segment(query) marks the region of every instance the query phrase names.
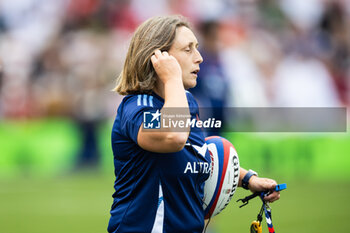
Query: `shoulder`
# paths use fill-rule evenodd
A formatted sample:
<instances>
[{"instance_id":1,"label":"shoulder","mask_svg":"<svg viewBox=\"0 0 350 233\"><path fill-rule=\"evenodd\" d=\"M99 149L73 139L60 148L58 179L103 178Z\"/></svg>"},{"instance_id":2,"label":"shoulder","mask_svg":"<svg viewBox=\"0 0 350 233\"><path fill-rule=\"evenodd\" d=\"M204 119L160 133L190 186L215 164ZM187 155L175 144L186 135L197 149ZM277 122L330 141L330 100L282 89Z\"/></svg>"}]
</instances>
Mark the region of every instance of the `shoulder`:
<instances>
[{"instance_id":1,"label":"shoulder","mask_svg":"<svg viewBox=\"0 0 350 233\"><path fill-rule=\"evenodd\" d=\"M131 120L134 117L142 112L147 111L151 109L160 109L161 107L160 103L157 100L154 96L147 94L131 94L133 95L128 95L124 97L119 107L118 112L119 116L123 119L127 121Z\"/></svg>"},{"instance_id":2,"label":"shoulder","mask_svg":"<svg viewBox=\"0 0 350 233\"><path fill-rule=\"evenodd\" d=\"M197 102L193 96L192 93L187 90L186 89L186 94L187 98L190 108L193 107L198 107L198 103Z\"/></svg>"},{"instance_id":3,"label":"shoulder","mask_svg":"<svg viewBox=\"0 0 350 233\"><path fill-rule=\"evenodd\" d=\"M127 110L131 110L147 108L151 108L155 107L155 99L152 95L146 94L135 94L131 95L125 96L122 102L123 108Z\"/></svg>"},{"instance_id":4,"label":"shoulder","mask_svg":"<svg viewBox=\"0 0 350 233\"><path fill-rule=\"evenodd\" d=\"M128 95L123 98L123 104L132 107L137 107L148 106L153 107L154 103L153 96L148 94L134 94L132 95Z\"/></svg>"},{"instance_id":5,"label":"shoulder","mask_svg":"<svg viewBox=\"0 0 350 233\"><path fill-rule=\"evenodd\" d=\"M191 92L187 90L185 91L186 93L186 95L188 99L191 98L189 99L194 99L194 98Z\"/></svg>"}]
</instances>

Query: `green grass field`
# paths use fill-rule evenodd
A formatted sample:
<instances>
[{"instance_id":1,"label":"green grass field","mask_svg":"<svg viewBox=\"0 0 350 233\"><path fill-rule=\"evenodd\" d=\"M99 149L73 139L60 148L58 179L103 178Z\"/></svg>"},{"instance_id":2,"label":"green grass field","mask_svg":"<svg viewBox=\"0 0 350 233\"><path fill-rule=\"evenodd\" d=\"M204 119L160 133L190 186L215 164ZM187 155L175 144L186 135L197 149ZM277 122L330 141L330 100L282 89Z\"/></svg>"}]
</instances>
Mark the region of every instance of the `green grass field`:
<instances>
[{"instance_id":1,"label":"green grass field","mask_svg":"<svg viewBox=\"0 0 350 233\"><path fill-rule=\"evenodd\" d=\"M0 233L97 233L106 231L109 215L109 209L112 202L113 183L114 179L113 174L107 175L102 175L90 173L79 173L53 178L37 178L25 177L0 180ZM281 200L271 205L273 221L277 233L345 232L347 228L347 222L350 217L348 199L350 191L350 182L314 182L313 181L287 181L288 189L281 193ZM239 209L235 201L239 198L249 194L249 192L239 189L228 207L220 214L211 220L208 232L225 233L235 232L240 233L249 232L250 223L254 220L261 205L260 200L255 199L246 207ZM263 232L268 232L264 219L263 226Z\"/></svg>"},{"instance_id":2,"label":"green grass field","mask_svg":"<svg viewBox=\"0 0 350 233\"><path fill-rule=\"evenodd\" d=\"M99 145L101 153L101 162L95 171L69 173L74 170L77 153L81 144L80 132L70 119L44 119L40 120L17 122L0 122L0 233L95 233L106 232L112 198L114 178L110 138L111 121L102 123L99 132ZM350 170L350 133L342 134L236 134L225 135L237 149L242 167L255 169L262 176L274 178L281 183L287 182L288 189L282 192L280 201L272 204L272 218L277 233L349 232L347 222L349 218ZM238 190L230 204L222 213L211 220L208 233L248 233L250 224L256 217L262 202L257 198L241 210L234 202L250 193L244 190ZM268 232L264 219L262 232Z\"/></svg>"}]
</instances>

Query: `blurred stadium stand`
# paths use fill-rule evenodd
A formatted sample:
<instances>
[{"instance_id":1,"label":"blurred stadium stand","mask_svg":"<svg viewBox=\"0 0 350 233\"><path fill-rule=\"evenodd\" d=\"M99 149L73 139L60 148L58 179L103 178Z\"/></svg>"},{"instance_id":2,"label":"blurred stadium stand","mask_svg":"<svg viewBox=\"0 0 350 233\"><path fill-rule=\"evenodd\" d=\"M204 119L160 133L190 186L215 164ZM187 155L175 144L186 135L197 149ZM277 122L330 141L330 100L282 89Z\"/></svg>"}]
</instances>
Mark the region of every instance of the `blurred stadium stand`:
<instances>
[{"instance_id":1,"label":"blurred stadium stand","mask_svg":"<svg viewBox=\"0 0 350 233\"><path fill-rule=\"evenodd\" d=\"M78 167L94 167L109 169L112 165L109 132L118 104L122 97L110 91L115 83L115 79L121 70L129 39L137 25L149 17L161 14L182 14L190 19L200 42L200 46L208 46L208 40L214 40L217 58L221 61L219 74L225 82L227 95L220 105L230 107L350 107L350 2L345 0L258 0L244 1L216 0L171 0L165 1L147 0L118 0L114 1L100 0L7 0L0 2L0 142L1 151L0 168L2 174L20 173L26 169L30 172L41 171L57 173ZM339 144L338 157L334 162L334 171L338 170L337 161L342 160L349 154L348 134L338 136L334 139L326 135L313 135L297 140L295 135L284 138L286 147L281 148L271 142L280 136L227 136L238 142L249 165L262 166L258 163L249 164L249 161L264 161L264 156L276 158L291 167L293 174L304 170L298 166L313 167L316 174L322 167L317 145L324 139L330 143L323 151L331 150ZM217 27L214 36L207 36L208 30L199 30L208 22L214 22ZM245 149L252 141L262 145L251 151ZM195 89L199 103L207 101L198 94L202 90ZM204 52L209 47L201 47Z\"/></svg>"}]
</instances>

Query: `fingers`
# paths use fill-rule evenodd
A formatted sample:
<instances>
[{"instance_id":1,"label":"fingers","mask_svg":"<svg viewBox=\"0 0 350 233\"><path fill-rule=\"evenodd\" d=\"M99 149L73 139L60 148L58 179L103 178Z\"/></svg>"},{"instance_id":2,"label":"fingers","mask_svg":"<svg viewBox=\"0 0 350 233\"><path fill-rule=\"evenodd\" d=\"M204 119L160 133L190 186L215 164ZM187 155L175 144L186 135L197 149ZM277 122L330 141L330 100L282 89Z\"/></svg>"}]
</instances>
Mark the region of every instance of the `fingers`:
<instances>
[{"instance_id":1,"label":"fingers","mask_svg":"<svg viewBox=\"0 0 350 233\"><path fill-rule=\"evenodd\" d=\"M154 66L158 65L157 64L158 59L159 60L162 55L160 50L158 49L156 50L155 50L153 55L151 57L151 61L153 65Z\"/></svg>"},{"instance_id":2,"label":"fingers","mask_svg":"<svg viewBox=\"0 0 350 233\"><path fill-rule=\"evenodd\" d=\"M265 197L264 198L265 201L273 203L271 202L273 202L280 199L280 192L277 192L275 191L273 192L267 196Z\"/></svg>"},{"instance_id":3,"label":"fingers","mask_svg":"<svg viewBox=\"0 0 350 233\"><path fill-rule=\"evenodd\" d=\"M264 197L264 200L268 202L273 202L279 199L280 197L280 192L273 191L273 192L268 195L269 196ZM265 184L265 188L269 190L274 190L277 184L278 183L274 180L270 179L266 179L265 182L266 182Z\"/></svg>"},{"instance_id":4,"label":"fingers","mask_svg":"<svg viewBox=\"0 0 350 233\"><path fill-rule=\"evenodd\" d=\"M167 51L163 51L162 54L164 56L169 56L168 52Z\"/></svg>"},{"instance_id":5,"label":"fingers","mask_svg":"<svg viewBox=\"0 0 350 233\"><path fill-rule=\"evenodd\" d=\"M167 51L163 51L162 53L159 49L157 49L153 52L155 53L151 56L151 61L153 64L154 66L156 62L163 57L168 57L170 56Z\"/></svg>"},{"instance_id":6,"label":"fingers","mask_svg":"<svg viewBox=\"0 0 350 233\"><path fill-rule=\"evenodd\" d=\"M275 188L277 184L277 182L271 179L267 179L266 182L267 183L266 186L267 189L271 190L275 189Z\"/></svg>"},{"instance_id":7,"label":"fingers","mask_svg":"<svg viewBox=\"0 0 350 233\"><path fill-rule=\"evenodd\" d=\"M160 49L156 49L151 57L151 61L154 69L157 74L160 81L164 83L174 78L175 77L182 82L182 72L180 64L178 62L175 57L171 56L167 51L163 51L163 53Z\"/></svg>"},{"instance_id":8,"label":"fingers","mask_svg":"<svg viewBox=\"0 0 350 233\"><path fill-rule=\"evenodd\" d=\"M267 178L260 178L258 179L257 179L259 186L259 191L262 190L260 191L272 190L270 191L274 190L277 184L277 182L271 179Z\"/></svg>"},{"instance_id":9,"label":"fingers","mask_svg":"<svg viewBox=\"0 0 350 233\"><path fill-rule=\"evenodd\" d=\"M156 59L158 58L154 55L151 56L151 61L153 65L154 66L155 66L158 59Z\"/></svg>"},{"instance_id":10,"label":"fingers","mask_svg":"<svg viewBox=\"0 0 350 233\"><path fill-rule=\"evenodd\" d=\"M163 51L163 52L158 49L157 48L154 52L154 55L152 56L154 56L158 59L159 59L163 56L169 56L168 52L167 51Z\"/></svg>"},{"instance_id":11,"label":"fingers","mask_svg":"<svg viewBox=\"0 0 350 233\"><path fill-rule=\"evenodd\" d=\"M278 183L274 180L267 178L260 178L256 177L256 179L252 180L255 183L254 186L256 190L252 190L253 192L258 191L266 191L270 190L271 193L265 197L264 198L265 201L269 202L273 202L279 199L280 197L280 192L273 191L275 188L277 184Z\"/></svg>"},{"instance_id":12,"label":"fingers","mask_svg":"<svg viewBox=\"0 0 350 233\"><path fill-rule=\"evenodd\" d=\"M154 55L158 60L160 58L162 54L160 50L158 49L154 51Z\"/></svg>"}]
</instances>

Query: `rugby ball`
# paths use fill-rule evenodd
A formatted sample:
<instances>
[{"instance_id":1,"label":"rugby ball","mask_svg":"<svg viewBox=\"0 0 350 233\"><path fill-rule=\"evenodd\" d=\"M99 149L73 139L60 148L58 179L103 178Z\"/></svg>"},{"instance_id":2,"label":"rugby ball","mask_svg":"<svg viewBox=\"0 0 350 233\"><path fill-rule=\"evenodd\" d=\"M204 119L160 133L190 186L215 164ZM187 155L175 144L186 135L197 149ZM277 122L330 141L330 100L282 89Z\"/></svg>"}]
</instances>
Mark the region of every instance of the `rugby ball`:
<instances>
[{"instance_id":1,"label":"rugby ball","mask_svg":"<svg viewBox=\"0 0 350 233\"><path fill-rule=\"evenodd\" d=\"M218 214L228 205L234 194L238 186L239 178L239 170L240 168L238 155L233 145L229 141L222 137L218 136L212 136L205 139L210 154L211 160L211 167L210 174L209 178L205 181L204 188L203 207L205 214L205 220Z\"/></svg>"}]
</instances>

